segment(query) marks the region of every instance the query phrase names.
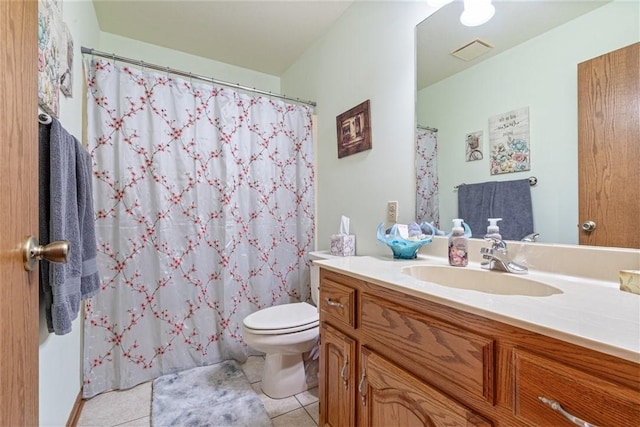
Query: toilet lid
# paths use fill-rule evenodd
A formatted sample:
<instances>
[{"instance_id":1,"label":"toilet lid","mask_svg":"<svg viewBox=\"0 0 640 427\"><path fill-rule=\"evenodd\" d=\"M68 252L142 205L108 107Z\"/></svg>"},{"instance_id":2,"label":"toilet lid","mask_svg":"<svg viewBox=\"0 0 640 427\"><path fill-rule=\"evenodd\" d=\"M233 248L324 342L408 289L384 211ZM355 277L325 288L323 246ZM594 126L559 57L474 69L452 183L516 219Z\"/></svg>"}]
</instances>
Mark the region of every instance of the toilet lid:
<instances>
[{"instance_id":1,"label":"toilet lid","mask_svg":"<svg viewBox=\"0 0 640 427\"><path fill-rule=\"evenodd\" d=\"M265 331L272 330L284 330L293 329L300 330L312 327L318 324L319 318L318 312L316 307L305 302L299 303L292 303L275 306L260 310L246 317L243 322L245 327L255 330L261 330Z\"/></svg>"}]
</instances>

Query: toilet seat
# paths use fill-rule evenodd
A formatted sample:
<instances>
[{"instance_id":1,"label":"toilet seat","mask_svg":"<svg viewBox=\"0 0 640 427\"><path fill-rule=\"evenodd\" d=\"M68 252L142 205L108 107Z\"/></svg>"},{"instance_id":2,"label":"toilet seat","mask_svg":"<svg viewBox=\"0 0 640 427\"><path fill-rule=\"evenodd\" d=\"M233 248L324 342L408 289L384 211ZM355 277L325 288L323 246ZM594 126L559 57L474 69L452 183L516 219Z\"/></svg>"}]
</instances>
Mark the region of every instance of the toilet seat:
<instances>
[{"instance_id":1,"label":"toilet seat","mask_svg":"<svg viewBox=\"0 0 640 427\"><path fill-rule=\"evenodd\" d=\"M300 303L292 303L275 306L260 310L246 317L243 322L245 328L253 334L264 335L273 335L291 333L307 330L319 326L319 315L316 307L305 302Z\"/></svg>"}]
</instances>

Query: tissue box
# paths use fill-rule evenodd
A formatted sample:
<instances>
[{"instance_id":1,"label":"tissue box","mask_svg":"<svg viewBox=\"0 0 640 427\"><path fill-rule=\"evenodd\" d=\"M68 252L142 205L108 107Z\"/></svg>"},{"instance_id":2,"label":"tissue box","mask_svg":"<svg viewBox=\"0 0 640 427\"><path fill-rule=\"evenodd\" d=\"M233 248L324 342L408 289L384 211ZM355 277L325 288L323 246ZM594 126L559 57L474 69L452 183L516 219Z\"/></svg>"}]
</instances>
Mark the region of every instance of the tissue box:
<instances>
[{"instance_id":1,"label":"tissue box","mask_svg":"<svg viewBox=\"0 0 640 427\"><path fill-rule=\"evenodd\" d=\"M640 295L640 270L621 270L619 275L620 285L620 290Z\"/></svg>"},{"instance_id":2,"label":"tissue box","mask_svg":"<svg viewBox=\"0 0 640 427\"><path fill-rule=\"evenodd\" d=\"M331 247L330 251L331 255L338 256L351 256L355 255L355 235L337 234L331 236Z\"/></svg>"}]
</instances>

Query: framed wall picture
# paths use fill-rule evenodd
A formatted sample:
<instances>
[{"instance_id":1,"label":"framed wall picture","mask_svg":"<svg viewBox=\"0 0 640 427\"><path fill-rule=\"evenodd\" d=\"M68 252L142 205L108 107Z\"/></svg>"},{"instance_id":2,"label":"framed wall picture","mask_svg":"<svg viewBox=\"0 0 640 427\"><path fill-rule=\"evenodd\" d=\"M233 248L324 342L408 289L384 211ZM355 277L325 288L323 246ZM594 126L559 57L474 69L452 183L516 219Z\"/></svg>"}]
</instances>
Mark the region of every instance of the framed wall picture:
<instances>
[{"instance_id":1,"label":"framed wall picture","mask_svg":"<svg viewBox=\"0 0 640 427\"><path fill-rule=\"evenodd\" d=\"M465 158L467 162L472 161L483 160L483 131L477 131L467 134L465 137Z\"/></svg>"},{"instance_id":2,"label":"framed wall picture","mask_svg":"<svg viewBox=\"0 0 640 427\"><path fill-rule=\"evenodd\" d=\"M338 158L340 158L372 148L371 137L370 114L370 99L337 116L336 120L337 128L338 154Z\"/></svg>"},{"instance_id":3,"label":"framed wall picture","mask_svg":"<svg viewBox=\"0 0 640 427\"><path fill-rule=\"evenodd\" d=\"M61 37L62 19L60 15L59 6L63 3L52 0L40 0L38 8L38 98L39 106L47 113L56 117L58 116L59 108L59 92L60 88L59 71L59 57L62 38Z\"/></svg>"},{"instance_id":4,"label":"framed wall picture","mask_svg":"<svg viewBox=\"0 0 640 427\"><path fill-rule=\"evenodd\" d=\"M517 172L530 170L530 159L529 108L525 107L500 114L489 118L490 158L490 171L491 175Z\"/></svg>"}]
</instances>

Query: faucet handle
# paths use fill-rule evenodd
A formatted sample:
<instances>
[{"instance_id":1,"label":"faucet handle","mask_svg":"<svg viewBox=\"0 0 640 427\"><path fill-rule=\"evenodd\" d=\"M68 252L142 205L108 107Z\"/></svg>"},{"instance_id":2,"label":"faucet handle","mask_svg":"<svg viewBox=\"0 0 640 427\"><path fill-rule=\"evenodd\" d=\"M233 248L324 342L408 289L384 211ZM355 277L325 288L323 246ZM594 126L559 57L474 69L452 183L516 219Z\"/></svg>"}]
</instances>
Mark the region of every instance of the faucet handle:
<instances>
[{"instance_id":1,"label":"faucet handle","mask_svg":"<svg viewBox=\"0 0 640 427\"><path fill-rule=\"evenodd\" d=\"M480 249L482 257L487 260L492 260L494 257L494 250L493 248L483 247Z\"/></svg>"},{"instance_id":2,"label":"faucet handle","mask_svg":"<svg viewBox=\"0 0 640 427\"><path fill-rule=\"evenodd\" d=\"M521 241L526 242L536 242L540 234L535 232L530 234L529 234L521 239Z\"/></svg>"},{"instance_id":3,"label":"faucet handle","mask_svg":"<svg viewBox=\"0 0 640 427\"><path fill-rule=\"evenodd\" d=\"M495 236L486 236L485 238L484 236L484 240L491 242L491 245L492 249L496 249L506 251L507 248L507 244L502 239L494 237Z\"/></svg>"}]
</instances>

